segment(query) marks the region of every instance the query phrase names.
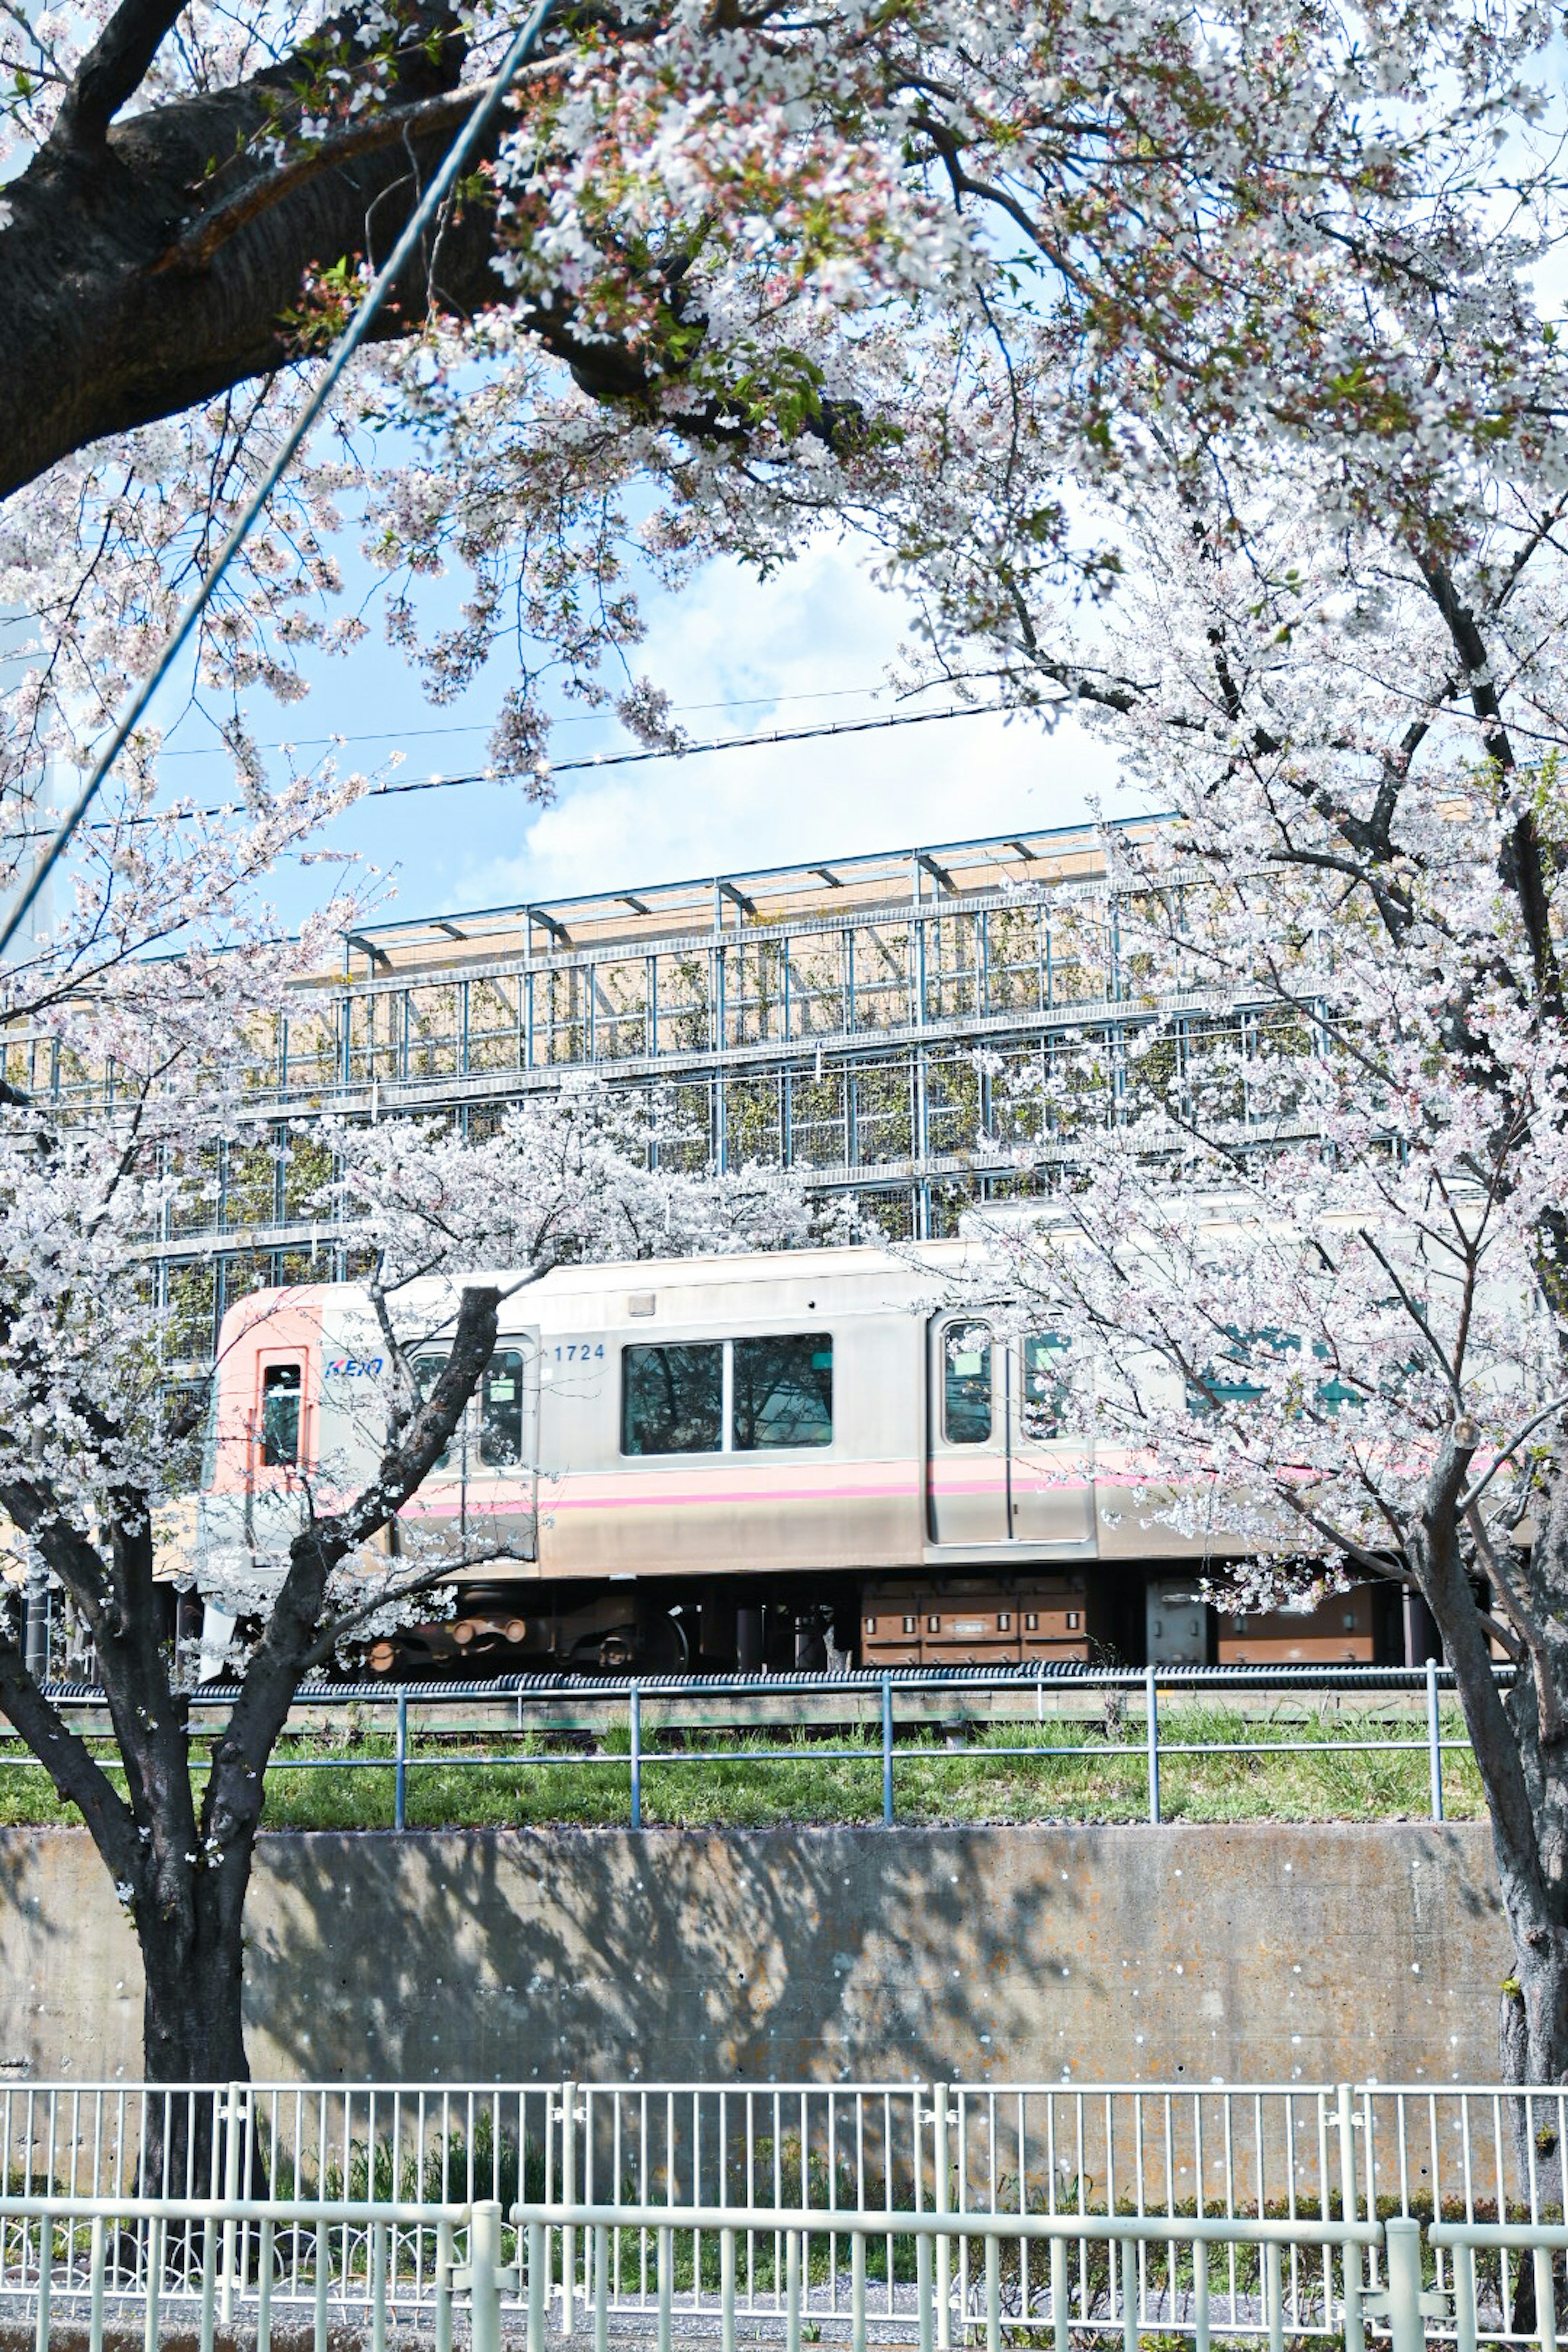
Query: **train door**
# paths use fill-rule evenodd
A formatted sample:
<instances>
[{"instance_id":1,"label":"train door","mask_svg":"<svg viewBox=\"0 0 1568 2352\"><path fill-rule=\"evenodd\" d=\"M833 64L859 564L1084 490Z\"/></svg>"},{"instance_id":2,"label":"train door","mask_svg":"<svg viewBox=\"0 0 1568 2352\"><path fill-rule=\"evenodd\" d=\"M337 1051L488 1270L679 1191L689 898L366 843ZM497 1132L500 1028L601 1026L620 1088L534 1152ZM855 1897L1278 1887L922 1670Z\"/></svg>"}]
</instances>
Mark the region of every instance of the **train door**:
<instances>
[{"instance_id":1,"label":"train door","mask_svg":"<svg viewBox=\"0 0 1568 2352\"><path fill-rule=\"evenodd\" d=\"M928 1333L930 1442L928 1493L931 1539L941 1545L966 1546L1004 1543L1009 1536L1008 1456L1008 1352L984 1323L967 1317L933 1318Z\"/></svg>"},{"instance_id":2,"label":"train door","mask_svg":"<svg viewBox=\"0 0 1568 2352\"><path fill-rule=\"evenodd\" d=\"M1010 1536L1018 1543L1043 1546L1090 1546L1096 1537L1091 1444L1073 1438L1066 1427L1062 1354L1067 1343L1053 1333L1027 1335L1009 1355Z\"/></svg>"},{"instance_id":3,"label":"train door","mask_svg":"<svg viewBox=\"0 0 1568 2352\"><path fill-rule=\"evenodd\" d=\"M536 1559L539 1400L539 1349L537 1331L502 1336L447 1450L438 1460L411 1508L414 1516L456 1520L453 1534L460 1544L473 1532L504 1544L507 1555L523 1560ZM426 1393L446 1364L444 1354L418 1358L415 1370Z\"/></svg>"}]
</instances>

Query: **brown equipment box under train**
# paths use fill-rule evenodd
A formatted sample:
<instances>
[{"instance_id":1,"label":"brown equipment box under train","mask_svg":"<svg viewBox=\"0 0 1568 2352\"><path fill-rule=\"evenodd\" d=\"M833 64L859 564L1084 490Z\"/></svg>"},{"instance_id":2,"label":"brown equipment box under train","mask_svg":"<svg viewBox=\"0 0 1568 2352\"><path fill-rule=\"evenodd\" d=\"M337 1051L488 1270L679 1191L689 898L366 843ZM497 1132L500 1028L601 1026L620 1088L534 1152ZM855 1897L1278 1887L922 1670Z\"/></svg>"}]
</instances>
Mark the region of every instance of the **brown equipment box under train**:
<instances>
[{"instance_id":1,"label":"brown equipment box under train","mask_svg":"<svg viewBox=\"0 0 1568 2352\"><path fill-rule=\"evenodd\" d=\"M1217 1661L1221 1665L1307 1664L1374 1664L1377 1656L1373 1587L1369 1585L1326 1598L1311 1612L1284 1610L1239 1615L1217 1615Z\"/></svg>"},{"instance_id":2,"label":"brown equipment box under train","mask_svg":"<svg viewBox=\"0 0 1568 2352\"><path fill-rule=\"evenodd\" d=\"M1091 1646L1107 1639L1105 1600L1083 1574L1018 1580L1008 1585L959 1580L885 1584L865 1596L860 1628L861 1654L866 1666L1007 1664L1040 1659L1089 1659Z\"/></svg>"}]
</instances>

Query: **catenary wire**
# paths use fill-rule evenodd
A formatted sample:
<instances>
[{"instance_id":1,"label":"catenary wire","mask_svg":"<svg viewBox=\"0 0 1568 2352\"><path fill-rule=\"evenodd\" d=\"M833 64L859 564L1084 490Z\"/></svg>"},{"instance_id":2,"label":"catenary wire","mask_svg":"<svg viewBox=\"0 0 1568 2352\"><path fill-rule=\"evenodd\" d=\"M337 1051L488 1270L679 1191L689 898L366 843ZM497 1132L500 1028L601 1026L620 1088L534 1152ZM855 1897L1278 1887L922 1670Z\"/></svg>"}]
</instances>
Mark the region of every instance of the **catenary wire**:
<instances>
[{"instance_id":1,"label":"catenary wire","mask_svg":"<svg viewBox=\"0 0 1568 2352\"><path fill-rule=\"evenodd\" d=\"M713 753L856 734L957 719L1002 716L1026 706L992 702L950 706L937 710L884 715L874 719L822 722L799 728L770 730L742 737L722 737L670 749L662 748L590 755L551 764L550 776L707 755ZM508 784L519 780L504 772L481 770L453 775L435 774L371 786L360 801L486 784ZM147 825L221 818L247 814L243 803L235 802L186 809L140 812L86 828L90 832L111 832L122 825ZM0 839L12 842L19 837L14 831Z\"/></svg>"},{"instance_id":2,"label":"catenary wire","mask_svg":"<svg viewBox=\"0 0 1568 2352\"><path fill-rule=\"evenodd\" d=\"M386 296L400 277L500 108L518 71L528 59L560 0L540 0L508 48L497 72L466 120L389 256L335 345L316 384L210 566L183 607L153 671L129 698L105 745L10 908L0 932L0 955L9 947L43 886L213 595L221 578L264 509L350 360L362 343Z\"/></svg>"}]
</instances>

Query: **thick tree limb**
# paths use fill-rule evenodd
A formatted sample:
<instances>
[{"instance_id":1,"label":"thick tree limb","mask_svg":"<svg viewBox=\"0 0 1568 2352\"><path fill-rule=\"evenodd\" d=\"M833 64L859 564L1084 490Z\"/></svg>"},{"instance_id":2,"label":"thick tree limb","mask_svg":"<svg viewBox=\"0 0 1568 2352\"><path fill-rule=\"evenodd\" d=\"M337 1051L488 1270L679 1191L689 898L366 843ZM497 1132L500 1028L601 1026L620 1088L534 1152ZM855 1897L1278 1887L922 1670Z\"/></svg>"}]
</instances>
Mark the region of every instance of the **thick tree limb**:
<instances>
[{"instance_id":1,"label":"thick tree limb","mask_svg":"<svg viewBox=\"0 0 1568 2352\"><path fill-rule=\"evenodd\" d=\"M82 151L101 145L115 113L136 93L160 46L179 15L184 0L123 0L80 63L51 131L49 146L58 152Z\"/></svg>"},{"instance_id":2,"label":"thick tree limb","mask_svg":"<svg viewBox=\"0 0 1568 2352\"><path fill-rule=\"evenodd\" d=\"M14 1643L0 1642L0 1709L47 1771L58 1796L79 1809L102 1858L120 1884L137 1889L142 1882L142 1853L132 1813L109 1778L79 1736L71 1731L35 1682Z\"/></svg>"}]
</instances>

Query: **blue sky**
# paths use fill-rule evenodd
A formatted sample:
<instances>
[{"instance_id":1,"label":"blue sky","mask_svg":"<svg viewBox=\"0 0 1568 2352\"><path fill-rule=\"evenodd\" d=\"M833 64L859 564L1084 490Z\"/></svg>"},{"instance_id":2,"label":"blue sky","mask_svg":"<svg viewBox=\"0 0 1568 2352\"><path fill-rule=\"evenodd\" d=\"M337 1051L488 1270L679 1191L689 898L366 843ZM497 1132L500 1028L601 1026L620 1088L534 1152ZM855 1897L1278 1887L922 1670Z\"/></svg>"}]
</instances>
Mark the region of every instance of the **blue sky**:
<instances>
[{"instance_id":1,"label":"blue sky","mask_svg":"<svg viewBox=\"0 0 1568 2352\"><path fill-rule=\"evenodd\" d=\"M1094 792L1115 797L1115 767L1105 748L1067 719L1053 732L989 716L828 740L747 749L560 777L553 806L531 805L516 786L480 785L374 802L352 814L329 838L383 868L395 895L385 912L414 917L931 842L1075 823ZM715 566L679 596L648 596L648 637L638 664L671 694L689 735L703 739L877 715L897 708L881 683L909 624L904 608L872 584L851 551L821 546L762 586L730 564ZM258 697L252 721L263 743L347 734L344 761L369 768L401 749L404 778L481 766L485 731L510 675L499 662L455 709L432 709L413 669L375 635L349 658L319 665L310 698L287 711ZM181 792L227 797L228 768L202 719L188 715L167 737L165 780ZM634 748L616 719L566 712L552 750L558 761ZM273 895L280 915L292 922L321 898L327 868L281 871Z\"/></svg>"}]
</instances>

